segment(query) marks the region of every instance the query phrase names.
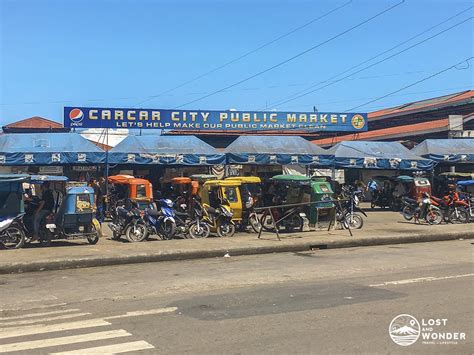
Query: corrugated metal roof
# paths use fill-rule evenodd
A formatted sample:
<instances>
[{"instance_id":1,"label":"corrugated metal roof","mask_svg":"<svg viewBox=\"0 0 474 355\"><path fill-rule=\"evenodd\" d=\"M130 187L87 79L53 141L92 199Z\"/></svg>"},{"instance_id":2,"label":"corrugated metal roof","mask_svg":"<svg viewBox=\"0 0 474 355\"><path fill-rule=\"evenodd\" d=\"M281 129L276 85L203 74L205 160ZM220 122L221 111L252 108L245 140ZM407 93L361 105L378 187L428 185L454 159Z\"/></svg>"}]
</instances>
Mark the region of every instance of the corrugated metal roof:
<instances>
[{"instance_id":1,"label":"corrugated metal roof","mask_svg":"<svg viewBox=\"0 0 474 355\"><path fill-rule=\"evenodd\" d=\"M418 135L422 132L446 129L448 124L448 118L439 120L431 121L408 125L387 128L354 134L345 135L341 136L314 140L311 142L320 145L332 145L344 141L368 140L384 138L389 138L390 136L401 135L406 136Z\"/></svg>"},{"instance_id":2,"label":"corrugated metal roof","mask_svg":"<svg viewBox=\"0 0 474 355\"><path fill-rule=\"evenodd\" d=\"M464 102L469 103L474 102L474 90L469 90L461 92L429 99L414 102L401 105L396 107L384 109L368 113L369 120L384 118L384 116L400 116L403 114L414 113L418 111L425 111L431 109L437 109L455 104L459 104Z\"/></svg>"}]
</instances>

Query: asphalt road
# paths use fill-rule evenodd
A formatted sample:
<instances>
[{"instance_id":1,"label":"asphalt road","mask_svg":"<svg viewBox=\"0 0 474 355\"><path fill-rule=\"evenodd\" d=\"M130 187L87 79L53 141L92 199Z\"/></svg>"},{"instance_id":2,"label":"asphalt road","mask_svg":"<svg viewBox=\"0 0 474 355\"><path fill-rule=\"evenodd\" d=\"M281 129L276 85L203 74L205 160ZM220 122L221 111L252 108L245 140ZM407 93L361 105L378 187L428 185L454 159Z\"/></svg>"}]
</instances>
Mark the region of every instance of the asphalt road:
<instances>
[{"instance_id":1,"label":"asphalt road","mask_svg":"<svg viewBox=\"0 0 474 355\"><path fill-rule=\"evenodd\" d=\"M450 353L471 354L474 350L473 340L474 280L472 241L458 241L412 244L239 257L130 265L0 276L0 353L12 352L30 354L57 353L112 353L128 351L132 353L264 354L269 353ZM388 331L391 320L399 314L410 314L418 320L425 334L466 333L466 339L453 344L424 344L421 336L414 344L406 347L395 344L391 339ZM438 319L447 319L445 325L423 326Z\"/></svg>"}]
</instances>

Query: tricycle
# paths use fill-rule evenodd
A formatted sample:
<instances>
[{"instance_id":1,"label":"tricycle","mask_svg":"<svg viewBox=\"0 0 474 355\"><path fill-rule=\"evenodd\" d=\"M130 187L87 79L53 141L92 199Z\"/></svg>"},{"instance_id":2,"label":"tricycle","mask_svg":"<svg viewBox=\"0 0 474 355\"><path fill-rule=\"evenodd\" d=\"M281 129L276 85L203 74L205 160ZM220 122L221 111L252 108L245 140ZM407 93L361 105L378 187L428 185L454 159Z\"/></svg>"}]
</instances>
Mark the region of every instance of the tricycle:
<instances>
[{"instance_id":1,"label":"tricycle","mask_svg":"<svg viewBox=\"0 0 474 355\"><path fill-rule=\"evenodd\" d=\"M25 174L2 174L0 177L0 246L6 249L17 249L22 247L25 243L26 237L23 221L23 217L25 213L24 209L23 194L23 183L29 182L30 176Z\"/></svg>"}]
</instances>

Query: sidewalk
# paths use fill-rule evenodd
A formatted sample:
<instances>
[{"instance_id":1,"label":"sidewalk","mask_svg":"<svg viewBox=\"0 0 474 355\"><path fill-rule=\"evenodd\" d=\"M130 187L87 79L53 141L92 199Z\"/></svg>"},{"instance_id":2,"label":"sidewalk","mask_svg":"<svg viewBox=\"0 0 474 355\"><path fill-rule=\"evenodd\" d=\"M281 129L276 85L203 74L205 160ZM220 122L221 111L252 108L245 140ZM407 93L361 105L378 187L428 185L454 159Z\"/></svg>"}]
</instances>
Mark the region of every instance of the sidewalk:
<instances>
[{"instance_id":1,"label":"sidewalk","mask_svg":"<svg viewBox=\"0 0 474 355\"><path fill-rule=\"evenodd\" d=\"M281 242L273 233L263 233L261 239L257 239L257 235L252 233L241 233L231 238L222 238L212 237L200 240L189 239L164 241L156 239L140 243L129 243L111 240L107 235L96 245L89 245L84 241L66 242L60 241L47 248L33 246L18 250L0 250L0 274L112 265L216 257L223 257L227 252L231 256L285 252L306 251L312 249L338 248L433 241L474 238L473 224L445 225L433 226L416 224L404 221L400 214L392 212L370 212L363 229L353 231L352 238L346 230L324 230L291 234L281 234Z\"/></svg>"}]
</instances>

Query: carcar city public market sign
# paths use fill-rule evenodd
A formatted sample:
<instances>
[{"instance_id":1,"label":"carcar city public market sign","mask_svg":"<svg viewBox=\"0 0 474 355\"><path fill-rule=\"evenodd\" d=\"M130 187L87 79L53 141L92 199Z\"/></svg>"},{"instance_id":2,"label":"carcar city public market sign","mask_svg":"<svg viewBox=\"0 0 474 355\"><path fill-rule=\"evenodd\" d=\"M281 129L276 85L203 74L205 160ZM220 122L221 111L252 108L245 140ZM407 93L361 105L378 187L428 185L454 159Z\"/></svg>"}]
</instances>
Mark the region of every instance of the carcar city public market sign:
<instances>
[{"instance_id":1,"label":"carcar city public market sign","mask_svg":"<svg viewBox=\"0 0 474 355\"><path fill-rule=\"evenodd\" d=\"M179 110L157 109L115 108L64 107L64 126L74 128L112 128L145 129L188 130L239 130L243 131L274 130L288 130L292 129L324 131L337 131L352 132L367 131L367 113L289 112L259 111L229 111Z\"/></svg>"}]
</instances>

